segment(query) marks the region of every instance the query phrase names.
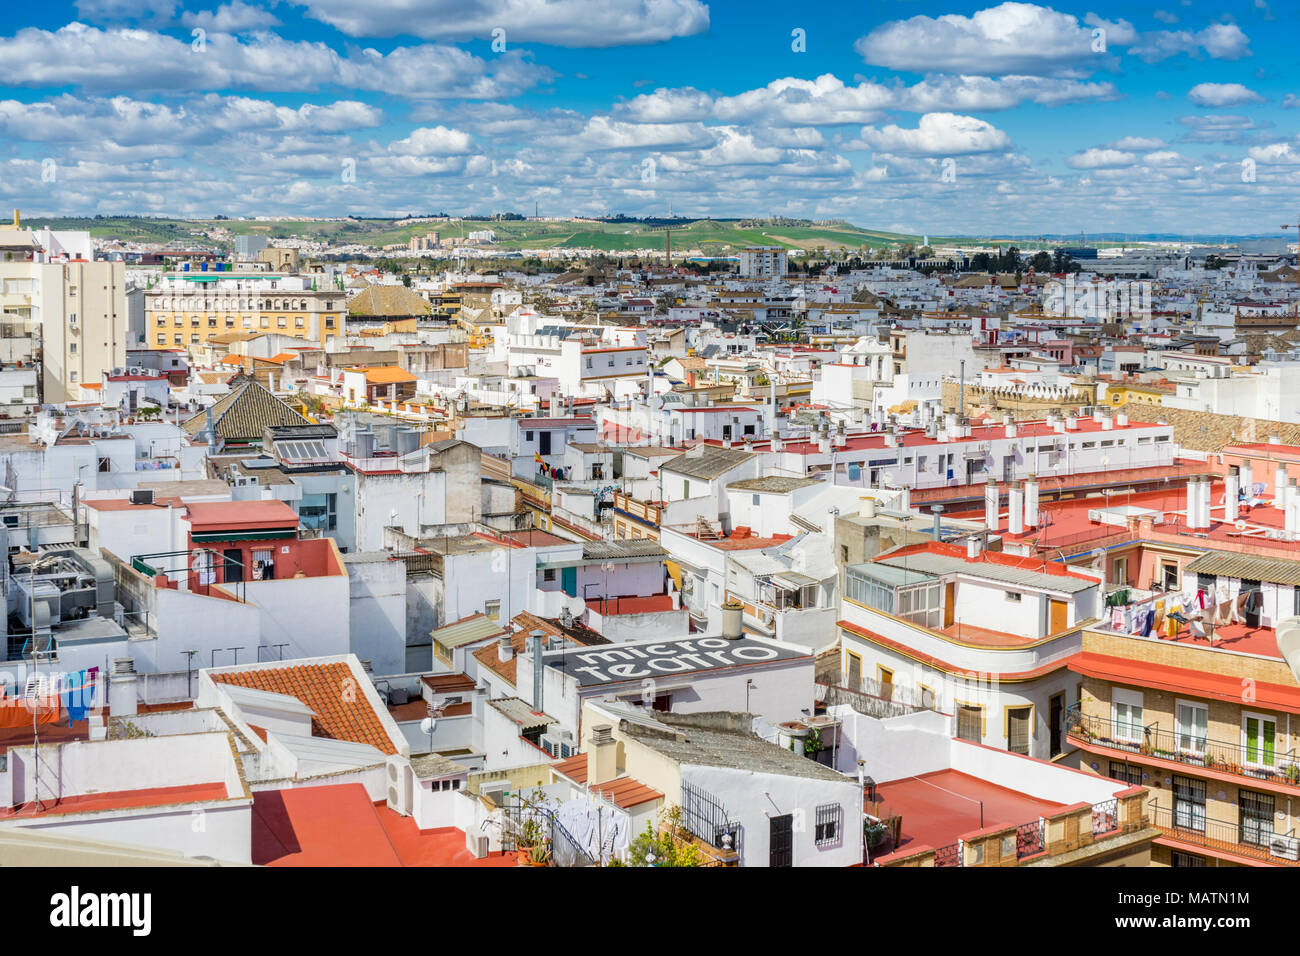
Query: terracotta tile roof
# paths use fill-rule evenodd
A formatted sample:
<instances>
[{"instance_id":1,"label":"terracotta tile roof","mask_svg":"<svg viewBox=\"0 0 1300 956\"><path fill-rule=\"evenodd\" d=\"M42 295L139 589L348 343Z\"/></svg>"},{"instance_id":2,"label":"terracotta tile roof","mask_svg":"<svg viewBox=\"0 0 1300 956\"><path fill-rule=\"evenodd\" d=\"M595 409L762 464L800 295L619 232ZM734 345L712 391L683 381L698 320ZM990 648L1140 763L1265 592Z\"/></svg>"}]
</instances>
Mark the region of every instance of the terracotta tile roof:
<instances>
[{"instance_id":1,"label":"terracotta tile roof","mask_svg":"<svg viewBox=\"0 0 1300 956\"><path fill-rule=\"evenodd\" d=\"M355 685L356 678L346 663L335 662L323 664L304 664L285 667L263 667L210 674L213 680L234 685L294 697L313 710L312 735L338 740L369 744L385 754L396 754L397 750L364 694Z\"/></svg>"},{"instance_id":2,"label":"terracotta tile roof","mask_svg":"<svg viewBox=\"0 0 1300 956\"><path fill-rule=\"evenodd\" d=\"M551 769L555 772L578 784L585 784L588 778L588 755L584 753L579 753L552 765Z\"/></svg>"},{"instance_id":3,"label":"terracotta tile roof","mask_svg":"<svg viewBox=\"0 0 1300 956\"><path fill-rule=\"evenodd\" d=\"M664 798L663 794L630 777L621 777L604 783L590 786L591 791L600 795L622 809L626 809Z\"/></svg>"},{"instance_id":4,"label":"terracotta tile roof","mask_svg":"<svg viewBox=\"0 0 1300 956\"><path fill-rule=\"evenodd\" d=\"M309 421L279 399L263 386L250 379L246 379L212 406L212 414L216 430L221 438L229 442L241 442L260 441L266 426L287 425L310 425ZM181 425L190 436L197 436L206 426L207 411L203 410Z\"/></svg>"},{"instance_id":5,"label":"terracotta tile roof","mask_svg":"<svg viewBox=\"0 0 1300 956\"><path fill-rule=\"evenodd\" d=\"M365 369L365 377L368 384L386 384L415 382L419 380L411 373L395 366L381 366Z\"/></svg>"}]
</instances>

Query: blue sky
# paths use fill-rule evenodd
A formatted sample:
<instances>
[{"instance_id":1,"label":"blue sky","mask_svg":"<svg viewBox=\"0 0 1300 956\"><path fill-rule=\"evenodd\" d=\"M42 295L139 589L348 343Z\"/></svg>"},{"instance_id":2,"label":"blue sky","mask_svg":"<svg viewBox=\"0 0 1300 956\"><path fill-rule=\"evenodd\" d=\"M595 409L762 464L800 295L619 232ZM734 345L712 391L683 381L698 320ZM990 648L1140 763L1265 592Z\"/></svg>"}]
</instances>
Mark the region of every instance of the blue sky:
<instances>
[{"instance_id":1,"label":"blue sky","mask_svg":"<svg viewBox=\"0 0 1300 956\"><path fill-rule=\"evenodd\" d=\"M1183 0L1144 5L1105 3L791 2L671 0L331 0L196 2L173 0L83 0L14 10L0 41L6 86L0 93L0 202L29 214L313 215L515 211L562 215L605 213L740 216L789 215L931 234L1115 232L1271 233L1295 218L1300 181L1300 85L1286 69L1300 35L1295 10L1273 0L1205 4Z\"/></svg>"}]
</instances>

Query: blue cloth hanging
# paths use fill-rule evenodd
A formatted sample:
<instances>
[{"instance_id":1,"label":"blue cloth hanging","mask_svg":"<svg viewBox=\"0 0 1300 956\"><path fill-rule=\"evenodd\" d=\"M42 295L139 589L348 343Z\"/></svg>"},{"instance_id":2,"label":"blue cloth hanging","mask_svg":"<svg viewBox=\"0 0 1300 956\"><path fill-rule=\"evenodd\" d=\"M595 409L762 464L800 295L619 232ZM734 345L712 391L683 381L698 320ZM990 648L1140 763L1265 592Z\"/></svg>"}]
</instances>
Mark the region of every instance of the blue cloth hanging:
<instances>
[{"instance_id":1,"label":"blue cloth hanging","mask_svg":"<svg viewBox=\"0 0 1300 956\"><path fill-rule=\"evenodd\" d=\"M860 478L861 472L861 466L857 463L848 463L848 476L851 481L856 481Z\"/></svg>"},{"instance_id":2,"label":"blue cloth hanging","mask_svg":"<svg viewBox=\"0 0 1300 956\"><path fill-rule=\"evenodd\" d=\"M68 716L69 726L78 721L84 720L90 705L88 698L87 677L86 671L82 670L70 676L64 686L62 695L64 708Z\"/></svg>"}]
</instances>

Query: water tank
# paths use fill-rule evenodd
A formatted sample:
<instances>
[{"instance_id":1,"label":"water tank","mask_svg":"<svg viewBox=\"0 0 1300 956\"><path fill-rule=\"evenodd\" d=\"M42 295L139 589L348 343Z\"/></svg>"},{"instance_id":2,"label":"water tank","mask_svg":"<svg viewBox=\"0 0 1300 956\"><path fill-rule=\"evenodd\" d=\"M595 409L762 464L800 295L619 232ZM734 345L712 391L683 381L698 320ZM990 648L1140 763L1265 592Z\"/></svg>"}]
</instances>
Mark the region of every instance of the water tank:
<instances>
[{"instance_id":1,"label":"water tank","mask_svg":"<svg viewBox=\"0 0 1300 956\"><path fill-rule=\"evenodd\" d=\"M354 433L355 457L360 458L366 458L373 457L375 446L375 436L370 430L359 430Z\"/></svg>"},{"instance_id":2,"label":"water tank","mask_svg":"<svg viewBox=\"0 0 1300 956\"><path fill-rule=\"evenodd\" d=\"M394 429L392 433L393 449L398 455L405 455L419 448L419 434L416 429L404 427Z\"/></svg>"},{"instance_id":3,"label":"water tank","mask_svg":"<svg viewBox=\"0 0 1300 956\"><path fill-rule=\"evenodd\" d=\"M740 640L743 634L742 621L743 605L735 599L731 599L721 605L722 617L722 638L729 640Z\"/></svg>"}]
</instances>

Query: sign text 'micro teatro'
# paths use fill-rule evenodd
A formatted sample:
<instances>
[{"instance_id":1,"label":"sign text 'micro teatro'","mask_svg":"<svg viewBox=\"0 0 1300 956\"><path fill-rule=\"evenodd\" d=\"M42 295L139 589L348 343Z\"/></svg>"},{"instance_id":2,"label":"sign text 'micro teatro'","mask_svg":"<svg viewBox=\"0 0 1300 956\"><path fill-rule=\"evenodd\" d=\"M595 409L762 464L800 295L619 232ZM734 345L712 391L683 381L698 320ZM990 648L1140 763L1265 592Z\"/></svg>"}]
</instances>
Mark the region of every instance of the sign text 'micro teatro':
<instances>
[{"instance_id":1,"label":"sign text 'micro teatro'","mask_svg":"<svg viewBox=\"0 0 1300 956\"><path fill-rule=\"evenodd\" d=\"M747 639L734 640L715 637L660 642L644 642L605 645L576 652L568 651L557 661L558 653L547 654L547 664L575 677L581 686L633 680L750 664L808 657L808 651L775 647Z\"/></svg>"}]
</instances>

